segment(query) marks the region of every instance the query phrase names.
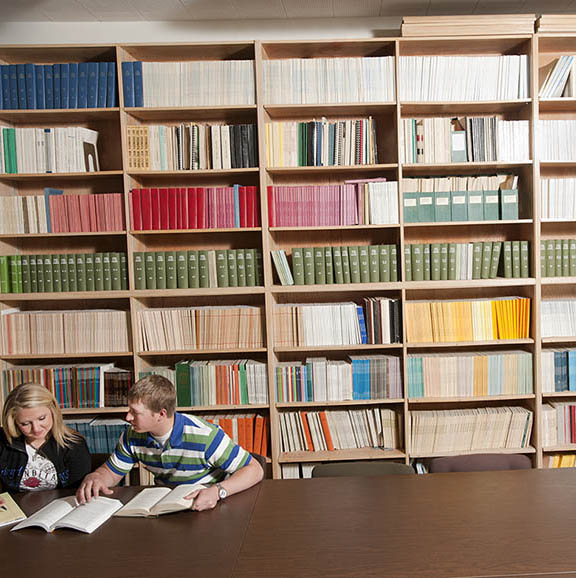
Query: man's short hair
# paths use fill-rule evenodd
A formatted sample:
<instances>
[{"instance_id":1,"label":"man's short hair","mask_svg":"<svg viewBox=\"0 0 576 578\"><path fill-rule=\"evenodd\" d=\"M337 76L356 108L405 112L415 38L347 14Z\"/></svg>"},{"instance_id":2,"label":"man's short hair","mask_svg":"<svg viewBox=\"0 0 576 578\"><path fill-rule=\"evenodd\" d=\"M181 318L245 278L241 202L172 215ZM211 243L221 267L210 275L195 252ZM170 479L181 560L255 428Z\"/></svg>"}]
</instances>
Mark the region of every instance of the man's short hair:
<instances>
[{"instance_id":1,"label":"man's short hair","mask_svg":"<svg viewBox=\"0 0 576 578\"><path fill-rule=\"evenodd\" d=\"M175 388L171 381L164 377L159 375L149 375L137 381L128 393L128 402L134 401L143 403L149 410L155 413L159 413L163 409L167 410L166 411L169 418L175 413L177 397Z\"/></svg>"}]
</instances>

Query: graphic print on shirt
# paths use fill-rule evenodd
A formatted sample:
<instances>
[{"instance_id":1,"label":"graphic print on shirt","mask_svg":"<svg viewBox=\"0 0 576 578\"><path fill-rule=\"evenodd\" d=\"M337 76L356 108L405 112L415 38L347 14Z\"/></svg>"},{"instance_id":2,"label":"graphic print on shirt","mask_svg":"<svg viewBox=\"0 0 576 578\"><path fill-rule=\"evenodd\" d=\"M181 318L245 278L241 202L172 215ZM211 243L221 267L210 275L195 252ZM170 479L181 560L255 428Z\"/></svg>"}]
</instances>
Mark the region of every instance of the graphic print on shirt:
<instances>
[{"instance_id":1,"label":"graphic print on shirt","mask_svg":"<svg viewBox=\"0 0 576 578\"><path fill-rule=\"evenodd\" d=\"M35 449L26 444L26 448L28 455L28 462L24 471L20 484L20 489L30 491L53 489L57 487L58 483L57 472L54 464L43 456Z\"/></svg>"}]
</instances>

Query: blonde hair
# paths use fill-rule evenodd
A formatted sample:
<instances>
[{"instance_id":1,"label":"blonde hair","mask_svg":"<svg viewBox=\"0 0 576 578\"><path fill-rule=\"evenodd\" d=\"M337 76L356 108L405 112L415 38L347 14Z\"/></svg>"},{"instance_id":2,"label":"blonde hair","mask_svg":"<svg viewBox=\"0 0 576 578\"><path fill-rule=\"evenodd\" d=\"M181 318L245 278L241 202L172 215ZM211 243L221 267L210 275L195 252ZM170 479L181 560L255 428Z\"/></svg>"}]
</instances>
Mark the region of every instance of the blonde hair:
<instances>
[{"instance_id":1,"label":"blonde hair","mask_svg":"<svg viewBox=\"0 0 576 578\"><path fill-rule=\"evenodd\" d=\"M171 381L164 377L159 375L154 374L145 377L137 381L128 393L128 400L133 401L142 402L151 412L158 413L163 409L165 409L169 418L175 413L176 405L176 391L174 386Z\"/></svg>"},{"instance_id":2,"label":"blonde hair","mask_svg":"<svg viewBox=\"0 0 576 578\"><path fill-rule=\"evenodd\" d=\"M63 421L62 413L54 396L46 387L36 383L28 383L18 386L10 392L5 401L2 413L2 420L3 428L9 443L22 435L16 423L16 415L19 410L40 407L47 407L52 414L53 422L51 433L59 447L69 447L83 439L81 435L66 426Z\"/></svg>"}]
</instances>

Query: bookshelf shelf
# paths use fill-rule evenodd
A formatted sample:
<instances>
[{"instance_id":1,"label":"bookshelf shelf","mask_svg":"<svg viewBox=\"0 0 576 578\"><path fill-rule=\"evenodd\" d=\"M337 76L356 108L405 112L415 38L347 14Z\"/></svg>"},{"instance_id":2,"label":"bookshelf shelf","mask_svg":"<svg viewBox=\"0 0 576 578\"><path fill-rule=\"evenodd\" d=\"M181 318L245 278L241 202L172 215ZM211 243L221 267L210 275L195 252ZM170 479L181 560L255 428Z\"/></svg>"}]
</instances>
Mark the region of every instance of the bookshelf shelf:
<instances>
[{"instance_id":1,"label":"bookshelf shelf","mask_svg":"<svg viewBox=\"0 0 576 578\"><path fill-rule=\"evenodd\" d=\"M236 228L224 228L202 229L179 229L157 230L138 230L130 231L130 234L134 236L164 235L180 234L178 235L199 234L207 235L218 233L225 233L229 234L251 232L260 232L263 230L259 227L243 228L238 227Z\"/></svg>"},{"instance_id":2,"label":"bookshelf shelf","mask_svg":"<svg viewBox=\"0 0 576 578\"><path fill-rule=\"evenodd\" d=\"M400 229L400 224L383 224L381 225L361 225L339 226L292 227L269 227L269 232L312 231L330 231L334 230L341 231L369 230L392 229Z\"/></svg>"},{"instance_id":3,"label":"bookshelf shelf","mask_svg":"<svg viewBox=\"0 0 576 578\"><path fill-rule=\"evenodd\" d=\"M486 170L491 172L510 170L516 170L533 165L531 161L524 161L520 162L475 162L457 163L441 164L415 163L411 164L403 163L403 171L406 176L431 176L449 174L486 174Z\"/></svg>"},{"instance_id":4,"label":"bookshelf shelf","mask_svg":"<svg viewBox=\"0 0 576 578\"><path fill-rule=\"evenodd\" d=\"M321 175L326 173L335 174L343 173L347 174L353 171L358 173L384 171L386 170L397 169L398 165L395 163L388 163L386 164L358 165L328 166L315 166L275 167L267 167L267 172L272 176L289 175L300 176L317 174Z\"/></svg>"},{"instance_id":5,"label":"bookshelf shelf","mask_svg":"<svg viewBox=\"0 0 576 578\"><path fill-rule=\"evenodd\" d=\"M532 454L536 453L536 449L532 446L527 448L485 448L472 451L459 450L457 451L450 451L434 453L411 453L410 455L415 458L429 458L450 456L457 455L469 455L489 453L498 454Z\"/></svg>"},{"instance_id":6,"label":"bookshelf shelf","mask_svg":"<svg viewBox=\"0 0 576 578\"><path fill-rule=\"evenodd\" d=\"M220 404L216 405L190 406L184 406L178 407L178 411L200 411L204 412L229 411L233 411L240 410L249 411L265 409L269 408L268 404Z\"/></svg>"},{"instance_id":7,"label":"bookshelf shelf","mask_svg":"<svg viewBox=\"0 0 576 578\"><path fill-rule=\"evenodd\" d=\"M541 340L543 344L553 344L572 343L576 343L576 335L572 336L567 336L547 337L543 337Z\"/></svg>"},{"instance_id":8,"label":"bookshelf shelf","mask_svg":"<svg viewBox=\"0 0 576 578\"><path fill-rule=\"evenodd\" d=\"M359 344L337 345L325 345L293 347L275 347L274 352L278 353L301 352L311 352L324 351L328 352L347 351L377 350L394 349L401 349L403 344L397 343L392 344Z\"/></svg>"},{"instance_id":9,"label":"bookshelf shelf","mask_svg":"<svg viewBox=\"0 0 576 578\"><path fill-rule=\"evenodd\" d=\"M124 111L132 117L142 121L157 121L192 120L195 122L206 120L223 120L231 122L237 122L245 120L251 116L255 116L257 108L256 105L239 105L235 106L217 106L195 107L165 107L125 108Z\"/></svg>"},{"instance_id":10,"label":"bookshelf shelf","mask_svg":"<svg viewBox=\"0 0 576 578\"><path fill-rule=\"evenodd\" d=\"M0 110L0 120L12 123L45 123L49 124L54 123L74 123L97 120L119 120L120 109L116 107L109 108L57 109L27 110Z\"/></svg>"},{"instance_id":11,"label":"bookshelf shelf","mask_svg":"<svg viewBox=\"0 0 576 578\"><path fill-rule=\"evenodd\" d=\"M280 105L264 105L264 109L272 119L293 119L331 116L329 117L348 116L358 116L386 114L393 112L396 107L396 102L387 102L385 103L345 103L323 104L302 104Z\"/></svg>"},{"instance_id":12,"label":"bookshelf shelf","mask_svg":"<svg viewBox=\"0 0 576 578\"><path fill-rule=\"evenodd\" d=\"M133 357L133 352L94 352L72 353L56 353L36 354L14 354L16 355L4 354L1 355L2 359L7 360L23 360L46 359L75 359L88 358L129 357Z\"/></svg>"},{"instance_id":13,"label":"bookshelf shelf","mask_svg":"<svg viewBox=\"0 0 576 578\"><path fill-rule=\"evenodd\" d=\"M546 453L559 452L568 451L572 452L576 451L576 444L565 444L567 445L563 445L544 447L543 446L542 451Z\"/></svg>"},{"instance_id":14,"label":"bookshelf shelf","mask_svg":"<svg viewBox=\"0 0 576 578\"><path fill-rule=\"evenodd\" d=\"M535 399L535 394L528 394L526 395L504 395L482 396L467 396L439 397L417 398L408 398L408 404L411 405L438 404L446 403L475 402L511 401L522 400L531 400Z\"/></svg>"},{"instance_id":15,"label":"bookshelf shelf","mask_svg":"<svg viewBox=\"0 0 576 578\"><path fill-rule=\"evenodd\" d=\"M119 236L126 237L126 231L115 231L111 232L103 231L93 231L91 232L76 232L54 233L32 233L10 234L0 234L0 239L42 239L57 238L80 237L107 237Z\"/></svg>"},{"instance_id":16,"label":"bookshelf shelf","mask_svg":"<svg viewBox=\"0 0 576 578\"><path fill-rule=\"evenodd\" d=\"M473 221L455 221L433 222L429 222L425 223L421 222L408 223L404 223L404 228L417 229L422 227L427 228L431 227L435 228L444 227L456 227L454 228L463 227L481 227L485 229L486 225L503 226L529 224L533 223L533 219L518 219L516 220L505 220Z\"/></svg>"},{"instance_id":17,"label":"bookshelf shelf","mask_svg":"<svg viewBox=\"0 0 576 578\"><path fill-rule=\"evenodd\" d=\"M477 341L455 342L448 342L436 343L432 342L414 343L406 342L406 347L410 349L413 348L437 348L470 347L499 346L505 346L533 344L534 340L530 338L524 339L495 340L487 341Z\"/></svg>"},{"instance_id":18,"label":"bookshelf shelf","mask_svg":"<svg viewBox=\"0 0 576 578\"><path fill-rule=\"evenodd\" d=\"M401 285L397 282L392 283L367 283L345 284L327 284L313 285L273 286L272 292L279 294L291 294L315 292L329 293L347 291L356 291L360 292L365 291L398 290Z\"/></svg>"},{"instance_id":19,"label":"bookshelf shelf","mask_svg":"<svg viewBox=\"0 0 576 578\"><path fill-rule=\"evenodd\" d=\"M201 296L235 295L256 295L263 294L266 290L262 287L231 287L223 288L184 289L172 289L150 290L134 290L130 295L137 298L148 297L178 297Z\"/></svg>"},{"instance_id":20,"label":"bookshelf shelf","mask_svg":"<svg viewBox=\"0 0 576 578\"><path fill-rule=\"evenodd\" d=\"M576 97L564 97L560 98L539 98L539 110L541 113L560 112L573 112L576 108Z\"/></svg>"},{"instance_id":21,"label":"bookshelf shelf","mask_svg":"<svg viewBox=\"0 0 576 578\"><path fill-rule=\"evenodd\" d=\"M21 293L16 293L0 294L0 301L8 302L13 301L30 301L34 302L40 299L44 301L86 300L106 300L127 299L132 296L132 292L127 290L112 290L110 291L88 291L66 292Z\"/></svg>"},{"instance_id":22,"label":"bookshelf shelf","mask_svg":"<svg viewBox=\"0 0 576 578\"><path fill-rule=\"evenodd\" d=\"M75 180L98 179L103 179L111 177L123 177L123 172L119 170L109 170L111 171L86 172L64 173L45 173L23 174L18 174L0 173L0 181L52 181L57 182L60 180L71 181Z\"/></svg>"},{"instance_id":23,"label":"bookshelf shelf","mask_svg":"<svg viewBox=\"0 0 576 578\"><path fill-rule=\"evenodd\" d=\"M576 277L543 277L541 281L543 285L572 285L576 283Z\"/></svg>"},{"instance_id":24,"label":"bookshelf shelf","mask_svg":"<svg viewBox=\"0 0 576 578\"><path fill-rule=\"evenodd\" d=\"M452 116L470 114L490 114L516 112L522 111L531 105L531 99L517 99L519 100L499 101L465 101L443 102L410 102L402 101L400 105L401 113L404 117L418 116L423 114L427 116L432 114L439 115L443 115L447 114Z\"/></svg>"},{"instance_id":25,"label":"bookshelf shelf","mask_svg":"<svg viewBox=\"0 0 576 578\"><path fill-rule=\"evenodd\" d=\"M402 459L406 457L406 454L398 450L371 448L361 448L359 449L343 450L312 452L289 452L281 453L278 458L279 463L309 462L316 461L344 461L360 459Z\"/></svg>"},{"instance_id":26,"label":"bookshelf shelf","mask_svg":"<svg viewBox=\"0 0 576 578\"><path fill-rule=\"evenodd\" d=\"M499 278L495 279L489 279L449 281L408 281L403 283L403 287L407 290L445 289L462 288L499 287L515 287L534 286L536 282L534 278Z\"/></svg>"},{"instance_id":27,"label":"bookshelf shelf","mask_svg":"<svg viewBox=\"0 0 576 578\"><path fill-rule=\"evenodd\" d=\"M62 408L62 413L65 415L84 415L105 414L103 415L112 414L125 413L128 411L128 407L121 407L109 407L87 408Z\"/></svg>"},{"instance_id":28,"label":"bookshelf shelf","mask_svg":"<svg viewBox=\"0 0 576 578\"><path fill-rule=\"evenodd\" d=\"M226 349L179 350L161 351L140 351L136 354L142 357L155 357L180 356L185 355L189 356L204 355L214 355L236 353L249 354L260 353L264 353L268 350L265 348L230 348Z\"/></svg>"},{"instance_id":29,"label":"bookshelf shelf","mask_svg":"<svg viewBox=\"0 0 576 578\"><path fill-rule=\"evenodd\" d=\"M562 391L560 392L542 392L542 397L545 398L571 398L576 396L576 391Z\"/></svg>"},{"instance_id":30,"label":"bookshelf shelf","mask_svg":"<svg viewBox=\"0 0 576 578\"><path fill-rule=\"evenodd\" d=\"M397 398L393 399L381 399L359 400L329 401L294 402L276 402L275 406L280 409L280 408L284 409L314 407L339 407L362 406L370 406L389 405L400 404L404 402L404 398Z\"/></svg>"},{"instance_id":31,"label":"bookshelf shelf","mask_svg":"<svg viewBox=\"0 0 576 578\"><path fill-rule=\"evenodd\" d=\"M219 169L197 170L158 171L146 170L137 170L131 169L126 172L130 177L144 178L172 179L176 177L187 176L207 177L208 176L246 175L257 174L258 172L258 168L240 168L236 169Z\"/></svg>"}]
</instances>

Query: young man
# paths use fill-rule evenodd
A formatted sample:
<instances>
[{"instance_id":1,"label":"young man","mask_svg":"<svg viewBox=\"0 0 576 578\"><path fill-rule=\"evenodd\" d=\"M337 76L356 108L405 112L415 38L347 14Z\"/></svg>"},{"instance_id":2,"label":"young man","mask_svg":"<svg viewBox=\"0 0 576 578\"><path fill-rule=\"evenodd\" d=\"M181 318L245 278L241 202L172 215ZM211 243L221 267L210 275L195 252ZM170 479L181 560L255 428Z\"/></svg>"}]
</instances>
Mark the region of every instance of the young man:
<instances>
[{"instance_id":1,"label":"young man","mask_svg":"<svg viewBox=\"0 0 576 578\"><path fill-rule=\"evenodd\" d=\"M79 502L84 503L101 494L111 494L112 490L137 462L142 462L154 475L157 482L170 485L201 483L211 487L190 493L187 498L194 499L193 510L213 509L218 501L249 488L259 482L263 476L262 467L248 452L233 442L220 428L194 416L186 416L176 412L176 392L172 383L162 376L152 375L139 380L128 393L129 410L125 418L131 426L122 435L114 452L105 463L92 473L86 476L76 494Z\"/></svg>"}]
</instances>

